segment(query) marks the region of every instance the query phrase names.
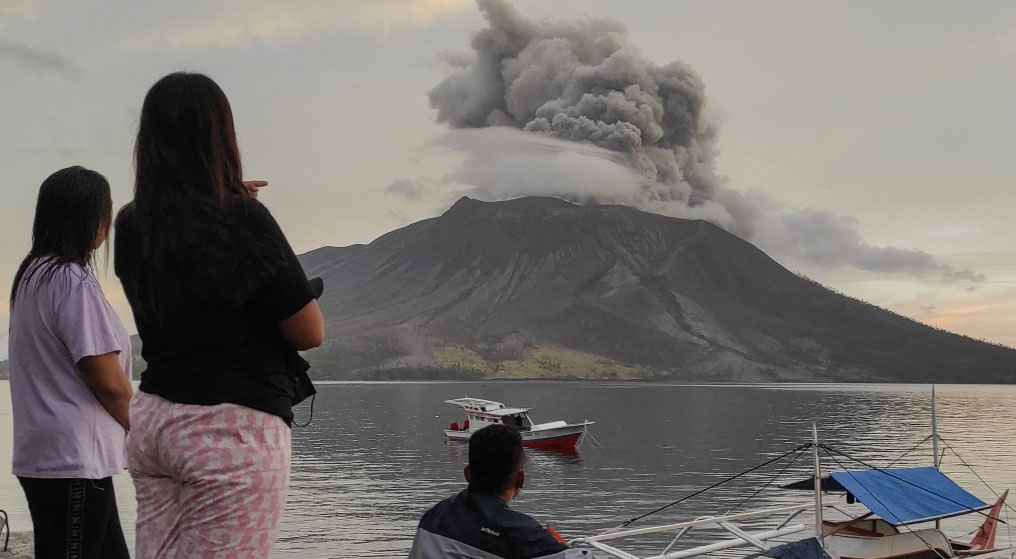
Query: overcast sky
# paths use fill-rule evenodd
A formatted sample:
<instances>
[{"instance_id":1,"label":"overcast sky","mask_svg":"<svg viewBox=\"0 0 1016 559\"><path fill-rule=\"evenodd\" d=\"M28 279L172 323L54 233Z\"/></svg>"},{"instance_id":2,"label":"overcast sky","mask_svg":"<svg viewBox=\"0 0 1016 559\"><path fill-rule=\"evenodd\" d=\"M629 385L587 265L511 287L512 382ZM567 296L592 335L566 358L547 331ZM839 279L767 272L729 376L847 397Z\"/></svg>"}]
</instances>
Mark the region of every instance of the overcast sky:
<instances>
[{"instance_id":1,"label":"overcast sky","mask_svg":"<svg viewBox=\"0 0 1016 559\"><path fill-rule=\"evenodd\" d=\"M773 254L783 264L840 291L928 323L971 336L1016 346L1016 229L1013 225L1016 130L1016 2L817 2L519 1L514 5L529 18L608 18L620 21L648 59L660 65L679 60L693 67L705 83L709 113L719 124L717 169L731 189L778 202L781 207L835 217L865 246L925 253L944 269L969 272L962 276L879 271ZM486 24L470 0L302 2L180 0L163 4L126 1L76 2L2 0L0 6L0 287L5 301L15 269L28 248L35 198L40 181L56 169L80 163L109 177L116 206L129 201L132 184L131 148L144 92L163 74L182 69L205 72L218 82L232 101L247 178L271 181L262 196L299 253L321 246L365 243L394 228L438 214L461 185L441 185L466 158L429 106L427 92L451 73L443 55L469 52L469 36ZM104 277L107 294L127 323L132 320L111 268ZM1 336L6 336L7 304L0 305ZM422 183L432 188L418 193L405 188Z\"/></svg>"}]
</instances>

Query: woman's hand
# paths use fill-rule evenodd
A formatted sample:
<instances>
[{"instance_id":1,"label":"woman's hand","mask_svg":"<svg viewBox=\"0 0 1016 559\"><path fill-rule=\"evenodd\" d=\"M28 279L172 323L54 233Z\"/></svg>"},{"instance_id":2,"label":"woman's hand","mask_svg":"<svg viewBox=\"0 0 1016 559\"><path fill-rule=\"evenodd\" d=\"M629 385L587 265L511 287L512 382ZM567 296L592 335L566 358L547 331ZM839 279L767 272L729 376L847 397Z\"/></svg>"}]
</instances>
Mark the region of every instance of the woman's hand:
<instances>
[{"instance_id":1,"label":"woman's hand","mask_svg":"<svg viewBox=\"0 0 1016 559\"><path fill-rule=\"evenodd\" d=\"M267 181L259 180L251 180L249 181L242 181L243 186L246 188L250 196L257 199L258 193L260 188L266 187L269 183Z\"/></svg>"},{"instance_id":2,"label":"woman's hand","mask_svg":"<svg viewBox=\"0 0 1016 559\"><path fill-rule=\"evenodd\" d=\"M130 430L128 410L128 404L133 393L133 388L120 365L117 351L101 355L83 357L77 364L78 369L82 372L86 383L102 405L113 418L122 425L125 430Z\"/></svg>"}]
</instances>

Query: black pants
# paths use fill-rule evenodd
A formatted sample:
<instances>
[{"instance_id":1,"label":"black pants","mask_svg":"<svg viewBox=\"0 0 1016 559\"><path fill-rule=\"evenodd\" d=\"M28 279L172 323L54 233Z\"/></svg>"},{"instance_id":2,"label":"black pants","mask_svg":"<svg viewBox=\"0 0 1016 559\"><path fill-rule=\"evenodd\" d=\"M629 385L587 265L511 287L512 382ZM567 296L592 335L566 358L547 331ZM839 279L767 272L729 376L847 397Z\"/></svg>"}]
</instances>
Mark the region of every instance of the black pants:
<instances>
[{"instance_id":1,"label":"black pants","mask_svg":"<svg viewBox=\"0 0 1016 559\"><path fill-rule=\"evenodd\" d=\"M120 523L111 478L95 480L83 479L46 479L18 477L28 502L34 530L35 559L130 559Z\"/></svg>"}]
</instances>

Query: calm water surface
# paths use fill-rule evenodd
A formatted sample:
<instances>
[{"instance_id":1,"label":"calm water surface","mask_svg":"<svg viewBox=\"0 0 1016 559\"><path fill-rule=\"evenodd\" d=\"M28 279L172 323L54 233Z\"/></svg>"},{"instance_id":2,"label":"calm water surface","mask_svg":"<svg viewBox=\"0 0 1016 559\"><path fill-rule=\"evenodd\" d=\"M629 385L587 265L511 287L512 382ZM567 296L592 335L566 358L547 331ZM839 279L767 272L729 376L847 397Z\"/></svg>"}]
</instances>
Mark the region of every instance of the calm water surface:
<instances>
[{"instance_id":1,"label":"calm water surface","mask_svg":"<svg viewBox=\"0 0 1016 559\"><path fill-rule=\"evenodd\" d=\"M822 442L882 467L930 435L930 389L926 386L878 385L793 385L715 386L563 382L340 383L321 385L311 426L294 429L292 486L274 557L405 557L420 515L435 502L461 489L466 447L445 442L441 431L450 421L462 421L457 409L441 403L447 399L472 395L532 408L537 421L590 419L597 444L588 438L577 455L531 451L527 458L527 488L513 506L551 524L568 538L596 533L789 450L810 439L811 422L817 423ZM1016 486L1016 386L938 386L939 427L943 438L996 490ZM765 488L740 510L809 501L811 494L778 490L777 485L810 475L810 456L803 456L767 487L789 459L646 519L637 526L691 519L699 515L723 513L760 488ZM9 511L15 531L31 525L20 488L6 466L0 480L0 507ZM984 501L994 501L993 494L949 451L942 468ZM0 462L10 465L11 425L8 386L3 382L0 387ZM133 541L134 495L127 475L116 478L121 513L129 540ZM666 539L631 540L624 548L635 553L659 553ZM927 465L932 460L929 442L897 462L899 466ZM981 523L973 516L946 522L950 534L963 536ZM999 528L998 545L1016 537ZM833 460L823 457L824 468L838 468Z\"/></svg>"}]
</instances>

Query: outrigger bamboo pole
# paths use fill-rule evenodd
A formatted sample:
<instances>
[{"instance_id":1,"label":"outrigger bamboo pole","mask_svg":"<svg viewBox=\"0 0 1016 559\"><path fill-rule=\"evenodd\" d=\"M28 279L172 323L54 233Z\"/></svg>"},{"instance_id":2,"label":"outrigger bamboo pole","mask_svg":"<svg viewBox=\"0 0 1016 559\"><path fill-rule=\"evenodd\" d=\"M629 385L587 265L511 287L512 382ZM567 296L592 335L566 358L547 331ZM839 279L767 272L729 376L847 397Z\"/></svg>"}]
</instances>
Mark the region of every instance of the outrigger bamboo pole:
<instances>
[{"instance_id":1,"label":"outrigger bamboo pole","mask_svg":"<svg viewBox=\"0 0 1016 559\"><path fill-rule=\"evenodd\" d=\"M932 431L933 453L933 464L936 469L939 469L940 464L939 445L939 437L937 423L937 411L936 404L935 385L932 385L931 411L932 419ZM935 520L935 528L940 530L940 520Z\"/></svg>"},{"instance_id":2,"label":"outrigger bamboo pole","mask_svg":"<svg viewBox=\"0 0 1016 559\"><path fill-rule=\"evenodd\" d=\"M939 446L939 437L937 423L937 416L936 403L935 386L932 385L931 411L932 419L932 430L933 452L933 464L936 469L938 469L940 465Z\"/></svg>"},{"instance_id":3,"label":"outrigger bamboo pole","mask_svg":"<svg viewBox=\"0 0 1016 559\"><path fill-rule=\"evenodd\" d=\"M813 446L812 444L814 467L815 516L815 534L820 544L824 549L824 531L822 509L822 476L819 458L819 441L817 431L817 425L813 422Z\"/></svg>"}]
</instances>

